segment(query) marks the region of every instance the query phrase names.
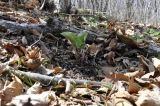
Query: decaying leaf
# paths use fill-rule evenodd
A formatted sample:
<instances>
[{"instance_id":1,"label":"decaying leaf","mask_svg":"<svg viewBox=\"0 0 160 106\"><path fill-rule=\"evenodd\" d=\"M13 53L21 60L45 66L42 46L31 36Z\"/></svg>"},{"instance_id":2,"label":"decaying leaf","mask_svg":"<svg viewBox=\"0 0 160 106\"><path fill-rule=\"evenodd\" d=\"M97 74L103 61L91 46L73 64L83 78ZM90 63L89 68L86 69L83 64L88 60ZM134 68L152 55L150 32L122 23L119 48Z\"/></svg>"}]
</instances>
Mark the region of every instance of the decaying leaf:
<instances>
[{"instance_id":1,"label":"decaying leaf","mask_svg":"<svg viewBox=\"0 0 160 106\"><path fill-rule=\"evenodd\" d=\"M26 54L24 58L23 56L21 59L21 61L28 69L32 69L33 70L37 68L41 65L41 54L39 48L35 47L36 48L30 48L28 49Z\"/></svg>"},{"instance_id":2,"label":"decaying leaf","mask_svg":"<svg viewBox=\"0 0 160 106\"><path fill-rule=\"evenodd\" d=\"M62 67L56 67L51 71L55 74L57 74L63 71Z\"/></svg>"},{"instance_id":3,"label":"decaying leaf","mask_svg":"<svg viewBox=\"0 0 160 106\"><path fill-rule=\"evenodd\" d=\"M31 48L27 50L28 55L27 56L32 59L35 59L40 58L41 54L40 53L40 49L37 47L33 48Z\"/></svg>"},{"instance_id":4,"label":"decaying leaf","mask_svg":"<svg viewBox=\"0 0 160 106\"><path fill-rule=\"evenodd\" d=\"M21 94L22 94L23 90L23 85L21 81L18 77L14 76L13 79L13 81L8 85L3 88L0 92L1 101L3 105L11 101L13 97L17 96Z\"/></svg>"},{"instance_id":5,"label":"decaying leaf","mask_svg":"<svg viewBox=\"0 0 160 106\"><path fill-rule=\"evenodd\" d=\"M41 63L40 59L23 59L25 58L21 59L22 63L29 69L33 70L38 68L41 64Z\"/></svg>"},{"instance_id":6,"label":"decaying leaf","mask_svg":"<svg viewBox=\"0 0 160 106\"><path fill-rule=\"evenodd\" d=\"M26 49L23 47L19 45L15 45L11 43L6 43L8 42L4 43L3 44L3 48L4 48L10 53L15 53L19 55L17 56L21 56L20 57L25 55L26 53Z\"/></svg>"},{"instance_id":7,"label":"decaying leaf","mask_svg":"<svg viewBox=\"0 0 160 106\"><path fill-rule=\"evenodd\" d=\"M130 93L138 93L138 92L141 88L141 86L137 83L134 81L134 78L130 78L129 82L128 91Z\"/></svg>"},{"instance_id":8,"label":"decaying leaf","mask_svg":"<svg viewBox=\"0 0 160 106\"><path fill-rule=\"evenodd\" d=\"M141 71L129 72L125 74L119 73L114 73L107 76L109 78L116 80L129 81L131 77L132 78L141 77L143 74L144 76L144 71L143 71L139 70Z\"/></svg>"},{"instance_id":9,"label":"decaying leaf","mask_svg":"<svg viewBox=\"0 0 160 106\"><path fill-rule=\"evenodd\" d=\"M147 72L147 73L151 72L155 72L155 68L153 64L150 60L146 58L142 55L138 56L138 58L139 58L142 65L143 66L143 70Z\"/></svg>"},{"instance_id":10,"label":"decaying leaf","mask_svg":"<svg viewBox=\"0 0 160 106\"><path fill-rule=\"evenodd\" d=\"M115 32L117 33L117 37L124 43L134 48L138 48L139 47L137 42L135 41L131 38L125 35L125 31L121 29L119 29Z\"/></svg>"}]
</instances>

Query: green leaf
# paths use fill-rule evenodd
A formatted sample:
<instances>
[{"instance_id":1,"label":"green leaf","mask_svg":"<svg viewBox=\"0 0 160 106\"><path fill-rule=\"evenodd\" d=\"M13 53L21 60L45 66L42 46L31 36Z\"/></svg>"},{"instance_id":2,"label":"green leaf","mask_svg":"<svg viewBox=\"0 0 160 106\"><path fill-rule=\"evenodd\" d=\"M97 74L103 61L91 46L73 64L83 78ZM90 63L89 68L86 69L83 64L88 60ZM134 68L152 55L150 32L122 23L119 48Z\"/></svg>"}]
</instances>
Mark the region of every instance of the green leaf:
<instances>
[{"instance_id":1,"label":"green leaf","mask_svg":"<svg viewBox=\"0 0 160 106\"><path fill-rule=\"evenodd\" d=\"M76 33L70 32L65 32L61 33L64 37L70 41L74 47L79 48L84 48L85 44L85 42L87 38L88 33L86 32L82 32L77 35Z\"/></svg>"},{"instance_id":2,"label":"green leaf","mask_svg":"<svg viewBox=\"0 0 160 106\"><path fill-rule=\"evenodd\" d=\"M64 37L70 41L74 47L78 47L76 46L77 34L76 33L70 32L65 32L61 33Z\"/></svg>"},{"instance_id":3,"label":"green leaf","mask_svg":"<svg viewBox=\"0 0 160 106\"><path fill-rule=\"evenodd\" d=\"M86 32L82 32L78 34L77 45L78 48L84 48L86 39L87 39L88 33Z\"/></svg>"}]
</instances>

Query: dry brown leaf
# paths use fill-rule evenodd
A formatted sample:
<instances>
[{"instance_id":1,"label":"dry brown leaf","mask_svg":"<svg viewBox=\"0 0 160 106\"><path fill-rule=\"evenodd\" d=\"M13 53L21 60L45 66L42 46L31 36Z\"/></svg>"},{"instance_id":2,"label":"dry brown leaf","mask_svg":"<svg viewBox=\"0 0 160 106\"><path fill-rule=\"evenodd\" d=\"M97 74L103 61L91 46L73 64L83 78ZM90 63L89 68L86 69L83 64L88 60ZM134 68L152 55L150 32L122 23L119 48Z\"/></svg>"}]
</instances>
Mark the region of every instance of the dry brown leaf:
<instances>
[{"instance_id":1,"label":"dry brown leaf","mask_svg":"<svg viewBox=\"0 0 160 106\"><path fill-rule=\"evenodd\" d=\"M147 90L141 91L139 93L140 96L139 96L137 101L135 102L137 106L160 106L160 95L159 97L160 94L156 92L152 91L145 89Z\"/></svg>"},{"instance_id":2,"label":"dry brown leaf","mask_svg":"<svg viewBox=\"0 0 160 106\"><path fill-rule=\"evenodd\" d=\"M37 47L33 48L27 50L28 55L27 56L32 59L35 59L40 58L41 54L40 53L40 49Z\"/></svg>"},{"instance_id":3,"label":"dry brown leaf","mask_svg":"<svg viewBox=\"0 0 160 106\"><path fill-rule=\"evenodd\" d=\"M41 64L41 60L39 59L26 59L22 58L21 60L24 65L29 69L33 70L38 68Z\"/></svg>"},{"instance_id":4,"label":"dry brown leaf","mask_svg":"<svg viewBox=\"0 0 160 106\"><path fill-rule=\"evenodd\" d=\"M20 57L25 55L26 53L26 51L24 47L17 45L16 45L9 43L4 43L3 45L3 49L4 48L10 53L17 53Z\"/></svg>"},{"instance_id":5,"label":"dry brown leaf","mask_svg":"<svg viewBox=\"0 0 160 106\"><path fill-rule=\"evenodd\" d=\"M130 72L125 74L119 73L114 73L107 76L107 77L112 79L117 80L129 81L130 78L142 77L140 76L144 75L144 71L139 70L141 71Z\"/></svg>"},{"instance_id":6,"label":"dry brown leaf","mask_svg":"<svg viewBox=\"0 0 160 106\"><path fill-rule=\"evenodd\" d=\"M114 73L110 75L107 75L107 78L112 78L110 79L117 80L128 81L129 77L121 73Z\"/></svg>"},{"instance_id":7,"label":"dry brown leaf","mask_svg":"<svg viewBox=\"0 0 160 106\"><path fill-rule=\"evenodd\" d=\"M143 70L147 72L147 73L151 72L155 72L156 71L154 66L152 62L148 59L146 58L142 55L138 56L138 58L139 58L141 63L143 67Z\"/></svg>"},{"instance_id":8,"label":"dry brown leaf","mask_svg":"<svg viewBox=\"0 0 160 106\"><path fill-rule=\"evenodd\" d=\"M18 95L22 94L23 90L23 85L21 81L18 77L14 76L13 79L13 80L10 84L6 86L0 91L0 95L2 98L1 97L2 103L3 105L11 101L13 97L14 97Z\"/></svg>"},{"instance_id":9,"label":"dry brown leaf","mask_svg":"<svg viewBox=\"0 0 160 106\"><path fill-rule=\"evenodd\" d=\"M55 67L52 72L55 74L57 74L63 71L62 67Z\"/></svg>"},{"instance_id":10,"label":"dry brown leaf","mask_svg":"<svg viewBox=\"0 0 160 106\"><path fill-rule=\"evenodd\" d=\"M37 94L41 93L42 89L42 87L39 82L36 82L34 85L27 90L26 94Z\"/></svg>"},{"instance_id":11,"label":"dry brown leaf","mask_svg":"<svg viewBox=\"0 0 160 106\"><path fill-rule=\"evenodd\" d=\"M129 82L128 91L128 92L132 94L133 93L138 93L138 92L141 88L141 86L137 83L134 81L134 78L130 78Z\"/></svg>"},{"instance_id":12,"label":"dry brown leaf","mask_svg":"<svg viewBox=\"0 0 160 106\"><path fill-rule=\"evenodd\" d=\"M131 38L125 35L125 30L123 29L117 29L117 31L116 31L118 39L119 39L124 43L127 45L128 45L134 48L138 48L139 47L137 42L135 41Z\"/></svg>"},{"instance_id":13,"label":"dry brown leaf","mask_svg":"<svg viewBox=\"0 0 160 106\"><path fill-rule=\"evenodd\" d=\"M24 58L23 56L21 59L21 61L23 64L24 65L28 68L33 70L38 68L41 64L41 56L40 49L36 47L34 48L28 48L27 53Z\"/></svg>"}]
</instances>

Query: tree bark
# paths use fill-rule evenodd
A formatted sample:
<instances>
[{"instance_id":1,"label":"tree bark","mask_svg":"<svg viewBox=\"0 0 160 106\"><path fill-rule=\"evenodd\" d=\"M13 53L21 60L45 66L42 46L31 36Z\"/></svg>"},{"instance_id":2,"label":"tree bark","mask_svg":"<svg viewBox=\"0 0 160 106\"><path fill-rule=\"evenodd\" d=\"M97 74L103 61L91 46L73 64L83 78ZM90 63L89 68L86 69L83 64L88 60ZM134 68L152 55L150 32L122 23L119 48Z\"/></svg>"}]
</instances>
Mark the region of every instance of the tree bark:
<instances>
[{"instance_id":1,"label":"tree bark","mask_svg":"<svg viewBox=\"0 0 160 106\"><path fill-rule=\"evenodd\" d=\"M71 0L60 0L59 2L60 8L60 12L65 13L70 13L71 5Z\"/></svg>"}]
</instances>

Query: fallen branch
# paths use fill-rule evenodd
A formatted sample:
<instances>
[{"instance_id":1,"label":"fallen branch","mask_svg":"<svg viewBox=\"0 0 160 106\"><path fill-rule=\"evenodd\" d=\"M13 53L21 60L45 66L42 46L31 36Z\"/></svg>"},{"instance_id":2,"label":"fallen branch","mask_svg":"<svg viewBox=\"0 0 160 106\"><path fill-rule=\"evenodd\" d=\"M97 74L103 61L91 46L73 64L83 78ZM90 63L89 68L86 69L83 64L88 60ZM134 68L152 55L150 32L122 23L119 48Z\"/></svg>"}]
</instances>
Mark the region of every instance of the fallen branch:
<instances>
[{"instance_id":1,"label":"fallen branch","mask_svg":"<svg viewBox=\"0 0 160 106\"><path fill-rule=\"evenodd\" d=\"M49 33L60 33L64 31L69 31L79 33L82 31L86 30L85 29L76 27L77 26L72 26L68 24L57 18L52 18L54 19L49 19L47 22L47 24L34 24L22 23L14 22L6 20L0 19L0 28L12 30L10 31L22 31L20 30L26 31L30 31L34 29L40 32ZM89 35L87 39L87 40L92 41L99 35L100 35L100 34L87 30L86 31Z\"/></svg>"},{"instance_id":2,"label":"fallen branch","mask_svg":"<svg viewBox=\"0 0 160 106\"><path fill-rule=\"evenodd\" d=\"M43 84L48 84L48 83L53 85L57 85L59 81L67 82L68 81L77 85L89 85L96 86L100 86L104 85L109 87L110 89L111 85L112 84L109 84L102 82L93 81L87 80L71 79L64 78L51 76L43 75L38 73L26 72L18 70L15 70L11 68L9 68L5 70L9 72L9 73L13 73L13 74L17 75L17 76L22 78L22 76L27 77L35 81L37 81Z\"/></svg>"}]
</instances>

